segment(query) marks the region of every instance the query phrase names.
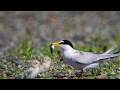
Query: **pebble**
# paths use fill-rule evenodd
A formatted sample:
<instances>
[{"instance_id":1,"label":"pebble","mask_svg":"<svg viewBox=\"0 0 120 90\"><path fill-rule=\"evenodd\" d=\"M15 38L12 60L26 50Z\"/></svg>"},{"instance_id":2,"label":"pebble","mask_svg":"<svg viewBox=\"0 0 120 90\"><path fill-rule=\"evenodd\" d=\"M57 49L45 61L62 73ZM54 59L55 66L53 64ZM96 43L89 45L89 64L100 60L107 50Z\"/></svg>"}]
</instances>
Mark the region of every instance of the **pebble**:
<instances>
[{"instance_id":1,"label":"pebble","mask_svg":"<svg viewBox=\"0 0 120 90\"><path fill-rule=\"evenodd\" d=\"M23 69L22 65L18 65L18 67L21 71L22 67Z\"/></svg>"},{"instance_id":2,"label":"pebble","mask_svg":"<svg viewBox=\"0 0 120 90\"><path fill-rule=\"evenodd\" d=\"M108 79L107 75L99 75L94 78L96 79Z\"/></svg>"},{"instance_id":3,"label":"pebble","mask_svg":"<svg viewBox=\"0 0 120 90\"><path fill-rule=\"evenodd\" d=\"M120 76L116 76L115 80L116 79L120 79Z\"/></svg>"},{"instance_id":4,"label":"pebble","mask_svg":"<svg viewBox=\"0 0 120 90\"><path fill-rule=\"evenodd\" d=\"M69 76L69 74L65 74L65 76Z\"/></svg>"},{"instance_id":5,"label":"pebble","mask_svg":"<svg viewBox=\"0 0 120 90\"><path fill-rule=\"evenodd\" d=\"M23 63L19 61L14 62L18 65L22 65Z\"/></svg>"},{"instance_id":6,"label":"pebble","mask_svg":"<svg viewBox=\"0 0 120 90\"><path fill-rule=\"evenodd\" d=\"M63 77L63 79L68 79L68 77Z\"/></svg>"},{"instance_id":7,"label":"pebble","mask_svg":"<svg viewBox=\"0 0 120 90\"><path fill-rule=\"evenodd\" d=\"M72 79L76 76L73 75L71 75L67 77L69 78L67 79Z\"/></svg>"},{"instance_id":8,"label":"pebble","mask_svg":"<svg viewBox=\"0 0 120 90\"><path fill-rule=\"evenodd\" d=\"M25 68L29 68L29 66L24 64L22 66Z\"/></svg>"},{"instance_id":9,"label":"pebble","mask_svg":"<svg viewBox=\"0 0 120 90\"><path fill-rule=\"evenodd\" d=\"M116 73L113 71L110 73L113 75Z\"/></svg>"},{"instance_id":10,"label":"pebble","mask_svg":"<svg viewBox=\"0 0 120 90\"><path fill-rule=\"evenodd\" d=\"M14 63L12 63L12 66L16 66L16 64Z\"/></svg>"},{"instance_id":11,"label":"pebble","mask_svg":"<svg viewBox=\"0 0 120 90\"><path fill-rule=\"evenodd\" d=\"M120 67L118 67L118 70L120 70Z\"/></svg>"},{"instance_id":12,"label":"pebble","mask_svg":"<svg viewBox=\"0 0 120 90\"><path fill-rule=\"evenodd\" d=\"M2 60L3 63L7 63L7 60L3 59Z\"/></svg>"},{"instance_id":13,"label":"pebble","mask_svg":"<svg viewBox=\"0 0 120 90\"><path fill-rule=\"evenodd\" d=\"M8 67L8 71L13 71L13 68L12 67Z\"/></svg>"},{"instance_id":14,"label":"pebble","mask_svg":"<svg viewBox=\"0 0 120 90\"><path fill-rule=\"evenodd\" d=\"M4 71L4 75L5 73L8 77L9 76L13 74L9 71Z\"/></svg>"},{"instance_id":15,"label":"pebble","mask_svg":"<svg viewBox=\"0 0 120 90\"><path fill-rule=\"evenodd\" d=\"M103 63L107 66L110 64L107 62Z\"/></svg>"},{"instance_id":16,"label":"pebble","mask_svg":"<svg viewBox=\"0 0 120 90\"><path fill-rule=\"evenodd\" d=\"M24 79L24 75L22 74L19 75L13 79Z\"/></svg>"},{"instance_id":17,"label":"pebble","mask_svg":"<svg viewBox=\"0 0 120 90\"><path fill-rule=\"evenodd\" d=\"M17 58L13 57L7 57L8 62L9 61L13 61L11 62L17 61Z\"/></svg>"},{"instance_id":18,"label":"pebble","mask_svg":"<svg viewBox=\"0 0 120 90\"><path fill-rule=\"evenodd\" d=\"M65 66L65 64L60 65L62 66L63 69Z\"/></svg>"}]
</instances>

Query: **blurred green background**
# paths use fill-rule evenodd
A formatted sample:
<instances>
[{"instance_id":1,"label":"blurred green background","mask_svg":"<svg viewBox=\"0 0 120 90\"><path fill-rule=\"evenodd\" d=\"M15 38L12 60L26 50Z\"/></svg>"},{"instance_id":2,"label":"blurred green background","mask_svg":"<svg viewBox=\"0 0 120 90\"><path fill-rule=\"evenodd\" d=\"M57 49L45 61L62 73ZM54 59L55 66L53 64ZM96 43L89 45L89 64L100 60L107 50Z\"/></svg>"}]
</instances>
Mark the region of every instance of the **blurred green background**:
<instances>
[{"instance_id":1,"label":"blurred green background","mask_svg":"<svg viewBox=\"0 0 120 90\"><path fill-rule=\"evenodd\" d=\"M0 11L0 50L2 50L10 48L18 45L24 40L28 39L32 42L29 42L33 45L39 45L40 47L44 47L45 44L54 41L59 41L63 39L67 39L73 42L73 44L76 42L92 42L92 41L91 37L95 37L99 35L97 34L101 34L103 40L115 41L116 38L119 37L118 35L120 31L119 29L120 27L120 12L118 11Z\"/></svg>"}]
</instances>

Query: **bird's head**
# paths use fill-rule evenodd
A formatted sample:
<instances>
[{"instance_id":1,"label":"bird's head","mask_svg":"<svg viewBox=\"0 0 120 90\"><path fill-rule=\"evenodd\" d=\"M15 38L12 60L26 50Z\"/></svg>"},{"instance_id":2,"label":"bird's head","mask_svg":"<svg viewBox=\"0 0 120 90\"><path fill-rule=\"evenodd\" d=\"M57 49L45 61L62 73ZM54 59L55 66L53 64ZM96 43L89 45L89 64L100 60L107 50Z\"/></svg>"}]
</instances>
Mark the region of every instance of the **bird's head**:
<instances>
[{"instance_id":1,"label":"bird's head","mask_svg":"<svg viewBox=\"0 0 120 90\"><path fill-rule=\"evenodd\" d=\"M50 65L52 61L50 57L46 56L42 58L42 62L43 60L42 64L45 68L49 68Z\"/></svg>"},{"instance_id":2,"label":"bird's head","mask_svg":"<svg viewBox=\"0 0 120 90\"><path fill-rule=\"evenodd\" d=\"M37 60L33 60L33 63L32 61L31 66L35 68L39 66L40 64L41 63Z\"/></svg>"},{"instance_id":3,"label":"bird's head","mask_svg":"<svg viewBox=\"0 0 120 90\"><path fill-rule=\"evenodd\" d=\"M44 57L43 57L41 61L42 61L42 64L50 63L52 61L50 57L46 56Z\"/></svg>"},{"instance_id":4,"label":"bird's head","mask_svg":"<svg viewBox=\"0 0 120 90\"><path fill-rule=\"evenodd\" d=\"M50 44L54 45L58 47L62 47L63 49L67 49L74 48L72 44L69 40L62 40L58 42L54 42Z\"/></svg>"}]
</instances>

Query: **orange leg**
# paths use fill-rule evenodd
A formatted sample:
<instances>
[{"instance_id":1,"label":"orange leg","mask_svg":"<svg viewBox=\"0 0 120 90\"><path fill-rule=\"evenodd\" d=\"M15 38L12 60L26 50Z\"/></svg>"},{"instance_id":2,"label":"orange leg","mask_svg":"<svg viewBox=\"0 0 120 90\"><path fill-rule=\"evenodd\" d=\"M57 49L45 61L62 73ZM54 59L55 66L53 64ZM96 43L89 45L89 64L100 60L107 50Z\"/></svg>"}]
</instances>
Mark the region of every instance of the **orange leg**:
<instances>
[{"instance_id":1,"label":"orange leg","mask_svg":"<svg viewBox=\"0 0 120 90\"><path fill-rule=\"evenodd\" d=\"M77 78L82 77L84 80L84 72L83 69L80 75L77 73L75 74L75 78Z\"/></svg>"},{"instance_id":2,"label":"orange leg","mask_svg":"<svg viewBox=\"0 0 120 90\"><path fill-rule=\"evenodd\" d=\"M83 79L84 77L84 71L82 69L82 74L81 75Z\"/></svg>"}]
</instances>

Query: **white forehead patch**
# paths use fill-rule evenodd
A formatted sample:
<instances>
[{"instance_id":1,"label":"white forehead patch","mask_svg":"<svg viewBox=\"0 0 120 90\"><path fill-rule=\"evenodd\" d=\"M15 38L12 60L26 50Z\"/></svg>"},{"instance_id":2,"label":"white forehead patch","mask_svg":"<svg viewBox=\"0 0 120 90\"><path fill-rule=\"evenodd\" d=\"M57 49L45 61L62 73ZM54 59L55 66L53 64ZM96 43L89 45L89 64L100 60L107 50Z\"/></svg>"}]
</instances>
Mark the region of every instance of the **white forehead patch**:
<instances>
[{"instance_id":1,"label":"white forehead patch","mask_svg":"<svg viewBox=\"0 0 120 90\"><path fill-rule=\"evenodd\" d=\"M65 41L61 41L58 43L63 43Z\"/></svg>"}]
</instances>

